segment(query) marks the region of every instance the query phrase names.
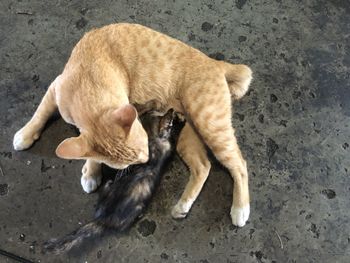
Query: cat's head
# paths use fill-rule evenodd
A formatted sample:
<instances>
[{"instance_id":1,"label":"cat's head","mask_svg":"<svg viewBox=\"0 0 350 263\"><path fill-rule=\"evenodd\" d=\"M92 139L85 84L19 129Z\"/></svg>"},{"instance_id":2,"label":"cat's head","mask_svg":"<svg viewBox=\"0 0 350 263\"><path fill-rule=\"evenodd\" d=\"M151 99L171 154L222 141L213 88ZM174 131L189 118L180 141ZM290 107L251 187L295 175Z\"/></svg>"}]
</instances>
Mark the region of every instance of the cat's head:
<instances>
[{"instance_id":1,"label":"cat's head","mask_svg":"<svg viewBox=\"0 0 350 263\"><path fill-rule=\"evenodd\" d=\"M137 111L132 105L128 104L114 110L109 110L90 121L85 130L81 130L80 136L66 139L56 148L56 154L60 157L66 159L90 159L99 162L104 163L113 168L119 169L123 169L132 164L143 163L148 162L148 136L137 117Z\"/></svg>"}]
</instances>

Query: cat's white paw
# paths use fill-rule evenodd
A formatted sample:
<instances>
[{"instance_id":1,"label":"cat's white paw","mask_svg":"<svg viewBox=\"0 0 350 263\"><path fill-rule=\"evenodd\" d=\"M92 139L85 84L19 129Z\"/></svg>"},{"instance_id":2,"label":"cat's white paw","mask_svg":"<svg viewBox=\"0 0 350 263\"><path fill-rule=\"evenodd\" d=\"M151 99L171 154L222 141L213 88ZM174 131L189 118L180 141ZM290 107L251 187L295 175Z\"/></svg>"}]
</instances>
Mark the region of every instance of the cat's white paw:
<instances>
[{"instance_id":1,"label":"cat's white paw","mask_svg":"<svg viewBox=\"0 0 350 263\"><path fill-rule=\"evenodd\" d=\"M178 219L185 218L187 215L190 209L193 202L182 202L180 199L178 202L173 208L171 212L171 214L173 218Z\"/></svg>"},{"instance_id":2,"label":"cat's white paw","mask_svg":"<svg viewBox=\"0 0 350 263\"><path fill-rule=\"evenodd\" d=\"M101 180L100 165L91 165L91 163L87 162L83 165L82 171L81 184L83 188L83 189L86 193L90 193L96 190L99 185L101 184Z\"/></svg>"},{"instance_id":3,"label":"cat's white paw","mask_svg":"<svg viewBox=\"0 0 350 263\"><path fill-rule=\"evenodd\" d=\"M90 193L96 190L97 188L101 183L101 176L94 177L82 176L81 179L81 184L83 188L83 189L86 193Z\"/></svg>"},{"instance_id":4,"label":"cat's white paw","mask_svg":"<svg viewBox=\"0 0 350 263\"><path fill-rule=\"evenodd\" d=\"M247 219L248 220L250 212L250 208L249 204L243 207L237 207L237 208L233 206L231 208L231 212L230 212L233 225L235 225L239 227L243 227L246 223Z\"/></svg>"},{"instance_id":5,"label":"cat's white paw","mask_svg":"<svg viewBox=\"0 0 350 263\"><path fill-rule=\"evenodd\" d=\"M15 134L13 141L13 146L16 151L24 150L29 148L34 142L36 140L39 138L39 134L37 133L33 134L25 130L27 129L24 127Z\"/></svg>"}]
</instances>

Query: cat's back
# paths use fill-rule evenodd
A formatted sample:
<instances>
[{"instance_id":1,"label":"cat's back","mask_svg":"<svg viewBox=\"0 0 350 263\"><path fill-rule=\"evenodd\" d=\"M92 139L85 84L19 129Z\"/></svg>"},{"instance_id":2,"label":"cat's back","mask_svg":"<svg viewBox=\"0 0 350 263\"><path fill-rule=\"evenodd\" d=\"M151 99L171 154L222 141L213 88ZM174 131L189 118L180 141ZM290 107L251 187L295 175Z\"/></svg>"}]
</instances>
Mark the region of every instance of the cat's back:
<instances>
[{"instance_id":1,"label":"cat's back","mask_svg":"<svg viewBox=\"0 0 350 263\"><path fill-rule=\"evenodd\" d=\"M67 64L65 70L72 78L77 79L76 76L81 76L79 85L73 86L84 86L80 82L92 80L91 83L101 83L101 86L114 86L118 83L123 84L119 86L127 87L130 101L139 104L144 104L151 100L156 100L163 104L167 104L169 99L175 97L181 87L191 82L194 75L192 72L203 72L203 69L208 70L216 67L216 62L198 50L182 42L164 34L147 27L137 24L121 23L117 23L94 29L84 35L75 47Z\"/></svg>"},{"instance_id":2,"label":"cat's back","mask_svg":"<svg viewBox=\"0 0 350 263\"><path fill-rule=\"evenodd\" d=\"M102 60L112 59L121 62L131 70L133 66L148 64L155 62L159 62L168 63L172 61L178 63L187 59L200 58L209 58L198 50L193 48L186 44L176 39L140 24L120 23L116 23L92 30L86 33L77 44L73 50L71 58L75 58L79 60Z\"/></svg>"},{"instance_id":3,"label":"cat's back","mask_svg":"<svg viewBox=\"0 0 350 263\"><path fill-rule=\"evenodd\" d=\"M88 42L92 44L98 44L97 48L101 44L103 44L98 42L104 41L113 47L114 45L121 46L124 48L136 47L134 48L156 47L160 52L165 46L171 45L175 48L183 48L194 49L186 44L172 37L167 35L145 26L139 24L123 23L117 23L104 26L100 28L94 29L86 33L83 37L79 42L85 43ZM134 42L130 42L131 39Z\"/></svg>"}]
</instances>

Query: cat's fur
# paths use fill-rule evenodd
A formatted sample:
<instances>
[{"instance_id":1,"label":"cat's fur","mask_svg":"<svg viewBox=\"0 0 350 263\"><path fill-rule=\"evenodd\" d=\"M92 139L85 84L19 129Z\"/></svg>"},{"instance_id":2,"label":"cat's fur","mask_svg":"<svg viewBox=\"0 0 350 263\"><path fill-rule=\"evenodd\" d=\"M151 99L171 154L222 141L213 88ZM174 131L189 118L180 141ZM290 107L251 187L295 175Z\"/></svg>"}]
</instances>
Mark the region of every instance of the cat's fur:
<instances>
[{"instance_id":1,"label":"cat's fur","mask_svg":"<svg viewBox=\"0 0 350 263\"><path fill-rule=\"evenodd\" d=\"M121 177L116 179L114 183L107 183L104 188L97 204L94 220L62 238L58 239L53 239L45 243L43 247L44 252L49 251L57 254L63 252L81 244L85 239L95 237L110 229L114 230L118 232L126 230L144 210L151 198L155 188L158 184L161 177L162 171L168 160L173 150L172 144L176 136L177 127L174 127L174 120L175 116L172 111L170 112L161 119L158 129L156 126L147 133L150 135L149 148L149 159L147 163L131 166ZM154 124L159 118L153 117ZM179 122L176 118L175 122Z\"/></svg>"},{"instance_id":2,"label":"cat's fur","mask_svg":"<svg viewBox=\"0 0 350 263\"><path fill-rule=\"evenodd\" d=\"M139 121L134 107L129 104L150 105L154 108L165 111L170 108L185 114L188 121L181 133L177 148L178 152L190 169L191 175L185 190L172 212L173 217L181 218L186 216L207 178L211 166L209 162L204 144L210 148L216 157L229 171L235 182L233 189L233 203L231 209L231 214L233 225L244 226L250 214L247 165L240 152L231 122L232 113L231 98L240 99L247 91L253 75L250 68L244 65L235 65L220 61L213 60L201 52L175 39L140 25L132 24L113 24L89 32L77 43L62 73L53 81L33 117L14 137L14 149L21 150L28 148L38 139L43 128L50 115L58 108L64 120L77 126L81 132L81 136L64 140L56 150L57 155L63 158L87 160L83 168L82 185L86 192L94 191L100 182L100 162L115 168L124 168L131 164L146 162L148 157L147 135Z\"/></svg>"}]
</instances>

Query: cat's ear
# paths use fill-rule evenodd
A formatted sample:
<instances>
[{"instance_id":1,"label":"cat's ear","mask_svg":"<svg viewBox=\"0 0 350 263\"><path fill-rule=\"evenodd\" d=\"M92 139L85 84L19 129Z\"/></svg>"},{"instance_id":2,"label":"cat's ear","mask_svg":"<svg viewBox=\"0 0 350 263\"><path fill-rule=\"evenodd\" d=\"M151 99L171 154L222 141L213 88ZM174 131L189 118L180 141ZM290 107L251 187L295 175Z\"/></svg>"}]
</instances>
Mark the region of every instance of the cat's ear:
<instances>
[{"instance_id":1,"label":"cat's ear","mask_svg":"<svg viewBox=\"0 0 350 263\"><path fill-rule=\"evenodd\" d=\"M66 159L80 159L84 157L88 153L89 149L88 143L87 143L86 139L81 136L77 137L74 137L66 139L58 145L57 149L56 150L56 155L61 158Z\"/></svg>"},{"instance_id":2,"label":"cat's ear","mask_svg":"<svg viewBox=\"0 0 350 263\"><path fill-rule=\"evenodd\" d=\"M132 105L131 104L127 104L113 111L112 116L113 120L119 125L122 127L125 132L126 136L129 133L132 126L134 122L137 117L137 112L136 108Z\"/></svg>"}]
</instances>

